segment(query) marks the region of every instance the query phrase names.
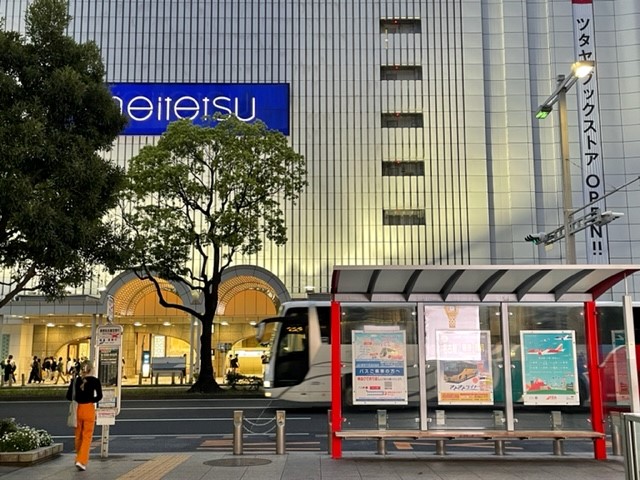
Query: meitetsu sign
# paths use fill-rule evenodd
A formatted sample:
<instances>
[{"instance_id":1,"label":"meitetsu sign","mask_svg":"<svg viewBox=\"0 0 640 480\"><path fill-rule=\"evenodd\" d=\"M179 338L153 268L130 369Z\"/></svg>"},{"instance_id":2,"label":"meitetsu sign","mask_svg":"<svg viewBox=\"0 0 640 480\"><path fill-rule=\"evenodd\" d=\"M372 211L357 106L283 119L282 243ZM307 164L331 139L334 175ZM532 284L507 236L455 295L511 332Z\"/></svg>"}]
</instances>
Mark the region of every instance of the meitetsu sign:
<instances>
[{"instance_id":1,"label":"meitetsu sign","mask_svg":"<svg viewBox=\"0 0 640 480\"><path fill-rule=\"evenodd\" d=\"M289 84L186 84L164 83L117 83L110 85L113 98L129 121L123 132L124 135L161 135L171 122L181 119L191 119L197 124L204 124L202 118L212 116L216 113L232 114L246 123L261 119L270 129L279 131L286 135L289 135Z\"/></svg>"}]
</instances>

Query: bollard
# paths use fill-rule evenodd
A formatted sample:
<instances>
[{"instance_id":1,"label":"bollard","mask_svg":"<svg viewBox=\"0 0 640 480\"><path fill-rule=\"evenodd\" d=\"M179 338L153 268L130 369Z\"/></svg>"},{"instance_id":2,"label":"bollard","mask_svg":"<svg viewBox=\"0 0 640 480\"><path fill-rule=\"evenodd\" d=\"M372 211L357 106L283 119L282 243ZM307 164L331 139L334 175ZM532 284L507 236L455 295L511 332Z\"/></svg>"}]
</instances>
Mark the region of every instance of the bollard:
<instances>
[{"instance_id":1,"label":"bollard","mask_svg":"<svg viewBox=\"0 0 640 480\"><path fill-rule=\"evenodd\" d=\"M237 410L234 413L233 421L234 425L233 440L233 455L243 455L243 411Z\"/></svg>"},{"instance_id":2,"label":"bollard","mask_svg":"<svg viewBox=\"0 0 640 480\"><path fill-rule=\"evenodd\" d=\"M285 428L286 418L286 412L283 410L276 410L276 454L281 455L286 454Z\"/></svg>"},{"instance_id":3,"label":"bollard","mask_svg":"<svg viewBox=\"0 0 640 480\"><path fill-rule=\"evenodd\" d=\"M611 412L610 415L611 440L612 444L612 455L619 456L623 455L622 443L621 434L621 417L619 412Z\"/></svg>"}]
</instances>

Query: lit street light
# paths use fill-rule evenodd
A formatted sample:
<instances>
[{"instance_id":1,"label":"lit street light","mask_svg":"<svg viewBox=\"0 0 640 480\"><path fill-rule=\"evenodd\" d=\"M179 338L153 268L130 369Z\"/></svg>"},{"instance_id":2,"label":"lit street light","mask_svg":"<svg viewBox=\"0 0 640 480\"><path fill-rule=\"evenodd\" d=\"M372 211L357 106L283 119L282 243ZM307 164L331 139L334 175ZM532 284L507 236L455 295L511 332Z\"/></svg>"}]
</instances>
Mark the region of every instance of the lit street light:
<instances>
[{"instance_id":1,"label":"lit street light","mask_svg":"<svg viewBox=\"0 0 640 480\"><path fill-rule=\"evenodd\" d=\"M558 85L556 89L538 108L536 115L536 119L545 119L552 110L554 104L558 103L560 127L562 170L563 216L563 235L558 238L566 237L566 263L576 264L575 231L571 228L572 202L568 130L566 96L566 92L575 84L578 79L590 75L594 68L594 61L581 61L573 64L570 75L566 77L562 74L557 77ZM547 242L538 242L547 244Z\"/></svg>"}]
</instances>

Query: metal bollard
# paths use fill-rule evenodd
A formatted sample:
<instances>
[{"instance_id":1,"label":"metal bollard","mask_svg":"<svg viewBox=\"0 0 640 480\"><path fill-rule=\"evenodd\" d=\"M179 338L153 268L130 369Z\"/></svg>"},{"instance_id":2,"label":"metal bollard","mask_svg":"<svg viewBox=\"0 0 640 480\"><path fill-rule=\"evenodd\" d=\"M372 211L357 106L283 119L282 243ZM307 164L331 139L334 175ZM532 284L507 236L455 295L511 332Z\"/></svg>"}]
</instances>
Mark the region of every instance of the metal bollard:
<instances>
[{"instance_id":1,"label":"metal bollard","mask_svg":"<svg viewBox=\"0 0 640 480\"><path fill-rule=\"evenodd\" d=\"M243 411L237 410L234 413L233 421L234 425L233 440L233 455L243 455Z\"/></svg>"},{"instance_id":2,"label":"metal bollard","mask_svg":"<svg viewBox=\"0 0 640 480\"><path fill-rule=\"evenodd\" d=\"M619 412L610 412L610 421L612 449L612 455L619 456L623 455L621 431L622 424L621 423L621 417Z\"/></svg>"},{"instance_id":3,"label":"metal bollard","mask_svg":"<svg viewBox=\"0 0 640 480\"><path fill-rule=\"evenodd\" d=\"M276 454L281 455L286 454L285 428L286 420L286 412L283 410L276 410Z\"/></svg>"}]
</instances>

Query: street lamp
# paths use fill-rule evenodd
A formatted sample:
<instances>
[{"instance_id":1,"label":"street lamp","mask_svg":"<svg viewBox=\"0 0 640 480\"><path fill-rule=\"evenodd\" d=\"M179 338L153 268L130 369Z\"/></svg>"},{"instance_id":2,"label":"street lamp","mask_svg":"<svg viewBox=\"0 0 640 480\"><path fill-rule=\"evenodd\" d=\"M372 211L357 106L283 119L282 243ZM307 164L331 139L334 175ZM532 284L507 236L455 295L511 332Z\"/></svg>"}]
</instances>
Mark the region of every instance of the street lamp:
<instances>
[{"instance_id":1,"label":"street lamp","mask_svg":"<svg viewBox=\"0 0 640 480\"><path fill-rule=\"evenodd\" d=\"M594 61L581 61L573 63L570 76L558 75L557 80L558 84L556 90L537 108L536 119L545 119L553 109L553 105L558 103L560 126L561 152L562 162L562 179L564 234L566 238L567 259L566 263L576 264L575 232L570 229L572 210L572 196L570 172L570 166L566 93L576 82L580 78L590 75L594 68Z\"/></svg>"}]
</instances>

